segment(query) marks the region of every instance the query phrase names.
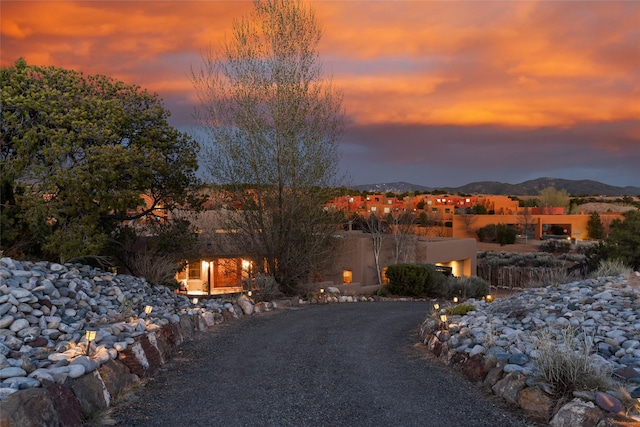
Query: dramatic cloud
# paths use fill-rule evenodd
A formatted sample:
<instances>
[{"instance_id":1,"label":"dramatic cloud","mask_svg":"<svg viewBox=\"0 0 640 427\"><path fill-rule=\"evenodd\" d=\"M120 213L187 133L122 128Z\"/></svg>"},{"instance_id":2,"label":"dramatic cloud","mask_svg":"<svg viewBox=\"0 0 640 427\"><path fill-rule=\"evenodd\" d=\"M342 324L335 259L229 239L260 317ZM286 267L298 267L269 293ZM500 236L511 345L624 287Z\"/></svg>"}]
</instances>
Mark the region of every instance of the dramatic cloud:
<instances>
[{"instance_id":1,"label":"dramatic cloud","mask_svg":"<svg viewBox=\"0 0 640 427\"><path fill-rule=\"evenodd\" d=\"M343 166L356 184L401 180L429 186L461 185L474 180L517 182L541 176L597 180L616 185L640 185L640 2L623 1L513 1L344 1L311 1L325 32L319 49L325 70L343 91L349 125L342 141ZM195 96L188 78L190 67L198 67L202 50L219 48L234 20L250 12L252 3L241 1L1 1L1 66L9 66L20 56L32 64L72 68L88 74L105 74L159 93L173 114L171 122L182 130L191 130Z\"/></svg>"}]
</instances>

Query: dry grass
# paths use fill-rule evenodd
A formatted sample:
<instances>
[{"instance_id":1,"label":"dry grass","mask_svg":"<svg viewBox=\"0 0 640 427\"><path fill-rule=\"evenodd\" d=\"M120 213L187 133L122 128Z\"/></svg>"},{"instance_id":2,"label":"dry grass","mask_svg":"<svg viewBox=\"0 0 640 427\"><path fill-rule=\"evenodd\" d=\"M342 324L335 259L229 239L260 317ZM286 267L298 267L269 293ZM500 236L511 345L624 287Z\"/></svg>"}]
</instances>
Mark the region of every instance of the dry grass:
<instances>
[{"instance_id":1,"label":"dry grass","mask_svg":"<svg viewBox=\"0 0 640 427\"><path fill-rule=\"evenodd\" d=\"M539 330L534 338L538 355L535 361L539 374L543 379L554 387L557 396L570 396L573 391L588 390L605 390L613 384L611 378L612 370L594 366L593 361L590 356L592 352L592 341L585 335L578 336L576 330L570 326L554 332L548 329Z\"/></svg>"}]
</instances>

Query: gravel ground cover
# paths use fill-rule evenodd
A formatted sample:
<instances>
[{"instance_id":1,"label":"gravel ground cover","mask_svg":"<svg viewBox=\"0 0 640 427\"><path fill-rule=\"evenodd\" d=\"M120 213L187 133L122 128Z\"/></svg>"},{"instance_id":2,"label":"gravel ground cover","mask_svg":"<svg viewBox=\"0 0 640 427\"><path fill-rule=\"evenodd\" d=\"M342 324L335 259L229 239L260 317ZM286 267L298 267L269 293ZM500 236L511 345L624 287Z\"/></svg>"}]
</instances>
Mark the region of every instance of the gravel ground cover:
<instances>
[{"instance_id":1,"label":"gravel ground cover","mask_svg":"<svg viewBox=\"0 0 640 427\"><path fill-rule=\"evenodd\" d=\"M133 391L115 407L111 416L120 426L431 426L533 426L523 416L469 382L460 375L430 361L422 345L417 345L419 325L424 319L427 308L426 302L369 302L362 303L310 306L245 317L236 322L216 326L185 345L155 377Z\"/></svg>"}]
</instances>

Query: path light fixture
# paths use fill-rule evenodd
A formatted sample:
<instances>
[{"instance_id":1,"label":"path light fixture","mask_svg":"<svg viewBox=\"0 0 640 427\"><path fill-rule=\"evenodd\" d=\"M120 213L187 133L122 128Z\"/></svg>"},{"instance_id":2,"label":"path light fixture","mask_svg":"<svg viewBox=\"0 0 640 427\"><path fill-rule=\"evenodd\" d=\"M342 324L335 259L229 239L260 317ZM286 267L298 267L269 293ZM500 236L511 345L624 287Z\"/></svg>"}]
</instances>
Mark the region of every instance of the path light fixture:
<instances>
[{"instance_id":1,"label":"path light fixture","mask_svg":"<svg viewBox=\"0 0 640 427\"><path fill-rule=\"evenodd\" d=\"M322 289L321 287L320 292L322 295L325 291L325 289L323 288Z\"/></svg>"},{"instance_id":2,"label":"path light fixture","mask_svg":"<svg viewBox=\"0 0 640 427\"><path fill-rule=\"evenodd\" d=\"M457 296L456 295L453 299L454 304L455 303L458 303L459 300Z\"/></svg>"},{"instance_id":3,"label":"path light fixture","mask_svg":"<svg viewBox=\"0 0 640 427\"><path fill-rule=\"evenodd\" d=\"M150 305L146 305L144 309L144 311L147 315L151 313L153 309L154 308Z\"/></svg>"},{"instance_id":4,"label":"path light fixture","mask_svg":"<svg viewBox=\"0 0 640 427\"><path fill-rule=\"evenodd\" d=\"M489 303L493 301L493 296L491 294L487 294L489 295L486 295L485 300Z\"/></svg>"},{"instance_id":5,"label":"path light fixture","mask_svg":"<svg viewBox=\"0 0 640 427\"><path fill-rule=\"evenodd\" d=\"M440 308L439 304L437 303L433 305L434 311L438 311Z\"/></svg>"},{"instance_id":6,"label":"path light fixture","mask_svg":"<svg viewBox=\"0 0 640 427\"><path fill-rule=\"evenodd\" d=\"M194 305L198 303L198 298L194 298L193 297L192 302Z\"/></svg>"},{"instance_id":7,"label":"path light fixture","mask_svg":"<svg viewBox=\"0 0 640 427\"><path fill-rule=\"evenodd\" d=\"M248 297L251 297L252 295L252 291L248 291L247 294Z\"/></svg>"},{"instance_id":8,"label":"path light fixture","mask_svg":"<svg viewBox=\"0 0 640 427\"><path fill-rule=\"evenodd\" d=\"M85 354L89 356L89 353L91 342L95 340L97 332L97 329L93 327L88 327L85 333L85 337L87 341L87 346Z\"/></svg>"},{"instance_id":9,"label":"path light fixture","mask_svg":"<svg viewBox=\"0 0 640 427\"><path fill-rule=\"evenodd\" d=\"M441 314L440 317L441 329L447 329L447 315L445 314Z\"/></svg>"}]
</instances>

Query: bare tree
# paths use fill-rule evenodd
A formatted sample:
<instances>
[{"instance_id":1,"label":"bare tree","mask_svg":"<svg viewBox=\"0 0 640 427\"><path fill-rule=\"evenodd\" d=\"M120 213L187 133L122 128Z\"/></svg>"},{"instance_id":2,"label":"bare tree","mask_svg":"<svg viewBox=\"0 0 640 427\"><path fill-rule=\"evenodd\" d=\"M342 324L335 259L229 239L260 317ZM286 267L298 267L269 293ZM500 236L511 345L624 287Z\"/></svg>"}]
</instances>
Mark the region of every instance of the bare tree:
<instances>
[{"instance_id":1,"label":"bare tree","mask_svg":"<svg viewBox=\"0 0 640 427\"><path fill-rule=\"evenodd\" d=\"M382 284L381 268L380 261L380 256L385 238L388 234L388 224L380 217L372 213L367 220L366 225L372 239L373 254L374 256L376 272L378 280L378 284Z\"/></svg>"},{"instance_id":2,"label":"bare tree","mask_svg":"<svg viewBox=\"0 0 640 427\"><path fill-rule=\"evenodd\" d=\"M478 219L478 217L471 212L473 211L469 208L460 210L458 216L462 221L466 234L466 238L470 234L475 233L475 225Z\"/></svg>"},{"instance_id":3,"label":"bare tree","mask_svg":"<svg viewBox=\"0 0 640 427\"><path fill-rule=\"evenodd\" d=\"M523 229L523 233L525 237L525 243L529 242L528 241L528 234L530 226L534 224L533 216L529 207L524 207L521 212L518 216L518 220Z\"/></svg>"},{"instance_id":4,"label":"bare tree","mask_svg":"<svg viewBox=\"0 0 640 427\"><path fill-rule=\"evenodd\" d=\"M223 44L224 52L219 58L211 52L203 56L203 63L199 71L192 70L192 81L202 104L197 116L207 135L205 147L205 166L214 182L233 192L242 213L226 226L235 231L235 242L256 259L263 273L274 277L284 291L292 291L299 282L307 280L312 272L331 260L332 241L335 225L332 214L322 209L323 203L332 197L329 189L338 187L338 140L343 128L342 96L322 74L317 48L322 33L312 10L298 0L255 0L253 12L248 16L234 22L231 37Z\"/></svg>"},{"instance_id":5,"label":"bare tree","mask_svg":"<svg viewBox=\"0 0 640 427\"><path fill-rule=\"evenodd\" d=\"M443 236L444 233L442 229L442 217L438 211L426 211L421 213L419 219L420 227L424 229L424 232L428 239L431 239L432 236Z\"/></svg>"},{"instance_id":6,"label":"bare tree","mask_svg":"<svg viewBox=\"0 0 640 427\"><path fill-rule=\"evenodd\" d=\"M401 262L406 263L408 259L410 244L415 239L414 226L414 216L409 212L398 212L394 214L390 213L387 220L390 226L390 231L394 239L394 255L395 265Z\"/></svg>"}]
</instances>

